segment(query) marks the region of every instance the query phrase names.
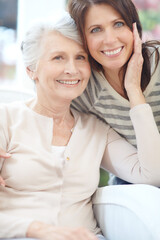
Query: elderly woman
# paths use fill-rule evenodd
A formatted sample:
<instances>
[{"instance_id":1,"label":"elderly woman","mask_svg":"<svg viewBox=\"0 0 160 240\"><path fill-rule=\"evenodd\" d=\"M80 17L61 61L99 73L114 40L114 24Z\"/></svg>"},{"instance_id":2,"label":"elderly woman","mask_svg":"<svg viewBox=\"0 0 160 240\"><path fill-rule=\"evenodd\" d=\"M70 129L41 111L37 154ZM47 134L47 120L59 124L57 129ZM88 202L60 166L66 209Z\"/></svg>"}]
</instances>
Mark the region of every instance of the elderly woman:
<instances>
[{"instance_id":1,"label":"elderly woman","mask_svg":"<svg viewBox=\"0 0 160 240\"><path fill-rule=\"evenodd\" d=\"M0 106L0 148L12 155L7 159L1 158L1 175L5 182L5 187L0 186L0 238L20 238L25 237L43 239L79 240L104 239L98 226L93 214L91 198L97 188L99 181L99 172L100 164L107 170L128 181L135 183L143 183L152 184L156 186L160 185L159 169L160 165L160 148L156 147L160 144L160 139L150 106L139 101L130 111L130 116L135 129L138 146L138 154L135 148L122 138L107 125L92 115L80 113L70 108L71 101L82 94L87 85L90 74L90 67L87 55L82 46L73 20L68 15L56 23L44 23L35 26L28 31L22 45L22 51L27 72L30 78L35 81L37 92L37 97L26 102L13 103ZM144 114L148 116L147 120L143 118ZM151 140L150 135L155 135Z\"/></svg>"}]
</instances>

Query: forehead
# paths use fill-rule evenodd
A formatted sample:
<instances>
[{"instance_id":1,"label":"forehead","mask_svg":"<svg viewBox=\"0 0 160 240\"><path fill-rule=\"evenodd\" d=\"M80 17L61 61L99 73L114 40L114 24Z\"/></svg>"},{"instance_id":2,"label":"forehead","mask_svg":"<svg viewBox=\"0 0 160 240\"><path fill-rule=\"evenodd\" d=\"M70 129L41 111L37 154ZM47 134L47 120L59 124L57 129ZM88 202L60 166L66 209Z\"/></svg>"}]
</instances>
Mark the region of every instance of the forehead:
<instances>
[{"instance_id":1,"label":"forehead","mask_svg":"<svg viewBox=\"0 0 160 240\"><path fill-rule=\"evenodd\" d=\"M103 17L106 21L106 19L110 19L111 17L116 18L122 18L121 14L114 8L108 4L106 3L102 3L100 4L96 4L91 6L88 10L85 17L85 23L86 25L89 21L92 24L93 23L100 19L103 19Z\"/></svg>"},{"instance_id":2,"label":"forehead","mask_svg":"<svg viewBox=\"0 0 160 240\"><path fill-rule=\"evenodd\" d=\"M60 33L56 31L52 31L44 36L42 40L41 47L43 51L64 51L69 48L73 49L82 50L83 50L83 46L76 41L70 38L66 37Z\"/></svg>"}]
</instances>

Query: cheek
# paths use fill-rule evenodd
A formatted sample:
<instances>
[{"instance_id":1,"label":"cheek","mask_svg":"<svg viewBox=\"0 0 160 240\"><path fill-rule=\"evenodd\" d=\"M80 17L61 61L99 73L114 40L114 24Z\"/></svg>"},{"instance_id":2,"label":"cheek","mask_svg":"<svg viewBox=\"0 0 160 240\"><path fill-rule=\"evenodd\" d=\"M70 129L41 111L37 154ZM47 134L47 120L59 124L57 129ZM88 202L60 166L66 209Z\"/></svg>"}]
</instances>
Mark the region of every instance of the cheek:
<instances>
[{"instance_id":1,"label":"cheek","mask_svg":"<svg viewBox=\"0 0 160 240\"><path fill-rule=\"evenodd\" d=\"M89 63L87 64L86 65L83 69L84 73L86 79L89 80L91 73L91 68Z\"/></svg>"},{"instance_id":2,"label":"cheek","mask_svg":"<svg viewBox=\"0 0 160 240\"><path fill-rule=\"evenodd\" d=\"M127 30L125 31L124 31L122 35L123 37L123 41L127 43L126 44L130 47L128 48L133 48L133 33L131 31Z\"/></svg>"},{"instance_id":3,"label":"cheek","mask_svg":"<svg viewBox=\"0 0 160 240\"><path fill-rule=\"evenodd\" d=\"M133 37L131 35L130 39L128 36L128 47L129 57L131 55L133 51L134 45Z\"/></svg>"},{"instance_id":4,"label":"cheek","mask_svg":"<svg viewBox=\"0 0 160 240\"><path fill-rule=\"evenodd\" d=\"M99 39L96 38L91 36L92 37L88 37L87 40L87 44L89 51L91 55L94 54L99 45L99 41L100 43Z\"/></svg>"}]
</instances>

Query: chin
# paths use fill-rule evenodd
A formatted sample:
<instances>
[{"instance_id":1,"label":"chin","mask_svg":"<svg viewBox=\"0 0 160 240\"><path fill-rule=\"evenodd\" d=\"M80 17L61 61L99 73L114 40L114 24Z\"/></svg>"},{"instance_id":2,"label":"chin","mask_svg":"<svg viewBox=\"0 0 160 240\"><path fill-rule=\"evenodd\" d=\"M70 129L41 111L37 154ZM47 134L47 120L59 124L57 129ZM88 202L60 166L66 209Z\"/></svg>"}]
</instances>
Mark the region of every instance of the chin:
<instances>
[{"instance_id":1,"label":"chin","mask_svg":"<svg viewBox=\"0 0 160 240\"><path fill-rule=\"evenodd\" d=\"M107 66L106 65L106 69L111 70L115 70L116 71L121 69L125 64L126 63L124 63L120 62L122 63L114 63Z\"/></svg>"},{"instance_id":2,"label":"chin","mask_svg":"<svg viewBox=\"0 0 160 240\"><path fill-rule=\"evenodd\" d=\"M73 102L71 101L75 99L80 95L71 95L73 96L69 95L71 96L64 96L64 99L67 101Z\"/></svg>"}]
</instances>

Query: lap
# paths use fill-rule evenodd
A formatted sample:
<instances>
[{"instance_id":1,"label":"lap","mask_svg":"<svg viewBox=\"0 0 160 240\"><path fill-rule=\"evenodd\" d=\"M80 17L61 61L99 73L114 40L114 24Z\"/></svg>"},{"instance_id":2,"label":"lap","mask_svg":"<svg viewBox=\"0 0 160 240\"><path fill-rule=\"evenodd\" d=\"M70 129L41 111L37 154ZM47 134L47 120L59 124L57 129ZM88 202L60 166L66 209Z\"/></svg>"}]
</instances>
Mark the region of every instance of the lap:
<instances>
[{"instance_id":1,"label":"lap","mask_svg":"<svg viewBox=\"0 0 160 240\"><path fill-rule=\"evenodd\" d=\"M36 240L38 239L28 238L0 238L0 240Z\"/></svg>"},{"instance_id":2,"label":"lap","mask_svg":"<svg viewBox=\"0 0 160 240\"><path fill-rule=\"evenodd\" d=\"M0 240L36 240L38 239L28 238L11 238L10 239L6 238L8 239L2 238ZM106 240L104 236L99 234L97 235L96 235L98 239L99 240Z\"/></svg>"}]
</instances>

